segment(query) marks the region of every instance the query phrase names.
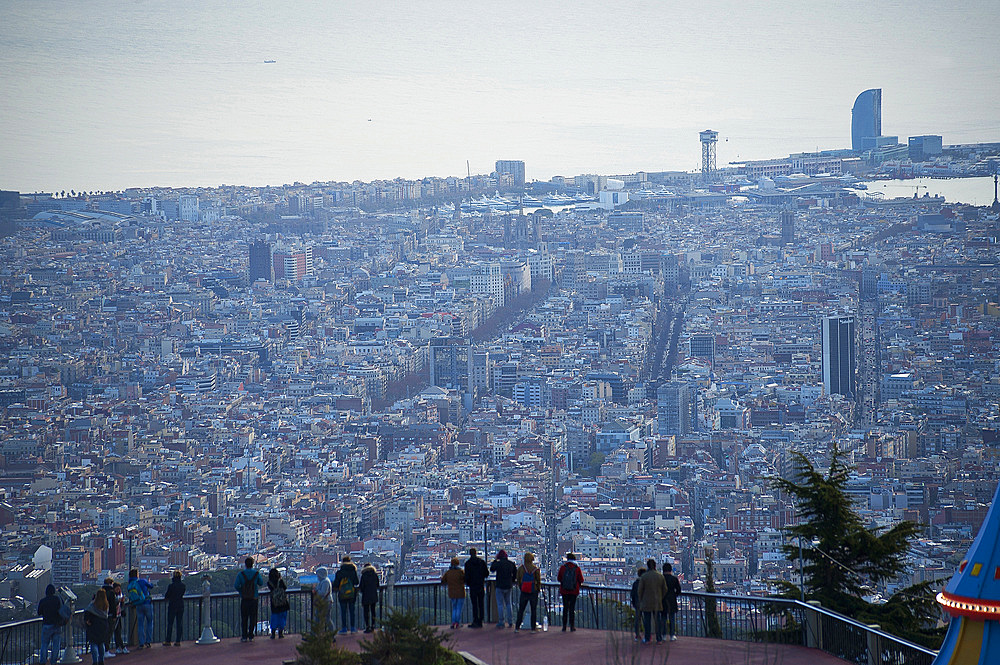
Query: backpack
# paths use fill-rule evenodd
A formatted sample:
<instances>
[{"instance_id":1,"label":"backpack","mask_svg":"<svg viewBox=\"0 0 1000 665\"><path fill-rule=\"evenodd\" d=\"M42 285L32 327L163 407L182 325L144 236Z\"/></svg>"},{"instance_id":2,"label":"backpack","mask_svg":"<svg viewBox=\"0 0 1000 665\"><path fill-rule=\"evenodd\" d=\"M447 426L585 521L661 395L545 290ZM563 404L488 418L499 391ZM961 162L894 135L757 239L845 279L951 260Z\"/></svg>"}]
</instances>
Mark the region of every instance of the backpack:
<instances>
[{"instance_id":1,"label":"backpack","mask_svg":"<svg viewBox=\"0 0 1000 665\"><path fill-rule=\"evenodd\" d=\"M345 574L341 580L338 589L338 599L342 601L349 601L354 599L356 594L356 588L349 575Z\"/></svg>"},{"instance_id":2,"label":"backpack","mask_svg":"<svg viewBox=\"0 0 1000 665\"><path fill-rule=\"evenodd\" d=\"M251 579L246 570L239 572L243 580L239 587L239 591L241 598L251 600L256 598L256 592L255 579ZM256 571L254 571L254 577L256 577Z\"/></svg>"},{"instance_id":3,"label":"backpack","mask_svg":"<svg viewBox=\"0 0 1000 665\"><path fill-rule=\"evenodd\" d=\"M285 589L280 583L271 592L271 607L284 607L288 605L287 594Z\"/></svg>"},{"instance_id":4,"label":"backpack","mask_svg":"<svg viewBox=\"0 0 1000 665\"><path fill-rule=\"evenodd\" d=\"M69 623L73 616L73 613L68 604L62 603L59 608L58 612L60 621L59 625L63 625L64 626Z\"/></svg>"},{"instance_id":5,"label":"backpack","mask_svg":"<svg viewBox=\"0 0 1000 665\"><path fill-rule=\"evenodd\" d=\"M127 590L129 602L134 606L146 603L150 597L147 590L139 583L138 579L128 584Z\"/></svg>"},{"instance_id":6,"label":"backpack","mask_svg":"<svg viewBox=\"0 0 1000 665\"><path fill-rule=\"evenodd\" d=\"M577 576L576 573L576 565L568 562L564 566L563 571L560 577L560 586L562 591L572 593L576 591Z\"/></svg>"},{"instance_id":7,"label":"backpack","mask_svg":"<svg viewBox=\"0 0 1000 665\"><path fill-rule=\"evenodd\" d=\"M529 573L526 568L523 568L522 580L520 586L521 593L528 594L534 593L535 587L535 570Z\"/></svg>"}]
</instances>

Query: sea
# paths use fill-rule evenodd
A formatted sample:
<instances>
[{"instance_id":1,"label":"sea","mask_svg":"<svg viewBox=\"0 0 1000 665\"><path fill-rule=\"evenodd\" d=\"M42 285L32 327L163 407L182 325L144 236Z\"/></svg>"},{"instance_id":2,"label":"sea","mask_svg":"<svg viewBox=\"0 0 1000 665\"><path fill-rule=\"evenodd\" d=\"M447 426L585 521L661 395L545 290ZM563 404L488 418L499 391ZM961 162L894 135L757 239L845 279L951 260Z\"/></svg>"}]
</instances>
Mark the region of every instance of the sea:
<instances>
[{"instance_id":1,"label":"sea","mask_svg":"<svg viewBox=\"0 0 1000 665\"><path fill-rule=\"evenodd\" d=\"M511 0L500 4L447 0L297 0L293 4L259 0L0 0L0 187L28 191L104 191L136 186L270 185L490 173L496 159L524 159L528 179L546 180L555 175L697 169L701 163L700 130L718 130L717 165L850 145L850 109L858 93L873 86L883 89L883 134L942 134L946 144L1000 139L1000 43L981 21L996 12L996 0L945 3L938 0L887 0L881 2L774 0L763 5L735 0L706 0L696 3L580 0L570 3Z\"/></svg>"},{"instance_id":2,"label":"sea","mask_svg":"<svg viewBox=\"0 0 1000 665\"><path fill-rule=\"evenodd\" d=\"M992 177L972 177L968 178L924 178L881 180L865 182L866 190L857 192L861 196L881 192L885 198L911 197L915 194L922 198L926 193L932 196L943 196L947 203L963 203L980 206L991 204L994 200L994 181Z\"/></svg>"}]
</instances>

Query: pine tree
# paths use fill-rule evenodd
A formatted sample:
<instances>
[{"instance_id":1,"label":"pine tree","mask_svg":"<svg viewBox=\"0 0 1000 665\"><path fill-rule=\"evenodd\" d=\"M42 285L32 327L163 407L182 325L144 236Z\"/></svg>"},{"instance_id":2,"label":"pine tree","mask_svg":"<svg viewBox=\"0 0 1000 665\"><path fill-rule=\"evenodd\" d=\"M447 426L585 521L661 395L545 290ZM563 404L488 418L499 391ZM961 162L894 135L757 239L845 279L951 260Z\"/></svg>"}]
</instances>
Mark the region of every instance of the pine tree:
<instances>
[{"instance_id":1,"label":"pine tree","mask_svg":"<svg viewBox=\"0 0 1000 665\"><path fill-rule=\"evenodd\" d=\"M705 624L706 634L708 637L721 638L722 634L717 612L717 606L716 599L712 597L705 597ZM705 591L709 594L717 593L714 581L714 556L711 548L705 548L705 564L706 568L705 583Z\"/></svg>"},{"instance_id":2,"label":"pine tree","mask_svg":"<svg viewBox=\"0 0 1000 665\"><path fill-rule=\"evenodd\" d=\"M936 615L930 584L916 585L900 592L881 605L870 603L861 598L884 584L895 580L907 569L907 555L922 527L911 521L902 521L888 529L866 528L846 490L852 469L845 461L844 452L834 448L827 473L819 472L804 454L793 452L797 481L776 477L769 478L772 485L795 498L800 522L786 530L793 537L783 548L788 559L796 563L800 557L799 538L802 538L803 590L789 582L784 585L787 597L799 598L803 591L806 598L819 601L825 607L862 620L880 624L886 630L915 639L925 638L933 632L925 629Z\"/></svg>"}]
</instances>

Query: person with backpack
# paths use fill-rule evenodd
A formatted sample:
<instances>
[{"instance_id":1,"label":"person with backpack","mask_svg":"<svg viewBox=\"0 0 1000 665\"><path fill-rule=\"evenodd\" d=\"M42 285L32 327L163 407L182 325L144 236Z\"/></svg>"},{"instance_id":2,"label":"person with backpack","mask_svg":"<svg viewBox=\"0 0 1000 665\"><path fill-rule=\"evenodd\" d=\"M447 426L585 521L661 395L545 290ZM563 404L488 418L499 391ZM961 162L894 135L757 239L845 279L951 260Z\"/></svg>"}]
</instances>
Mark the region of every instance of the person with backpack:
<instances>
[{"instance_id":1,"label":"person with backpack","mask_svg":"<svg viewBox=\"0 0 1000 665\"><path fill-rule=\"evenodd\" d=\"M517 566L509 559L505 550L501 549L491 563L489 569L494 574L498 614L497 628L503 629L505 622L509 627L514 627L513 618L512 594L517 572Z\"/></svg>"},{"instance_id":2,"label":"person with backpack","mask_svg":"<svg viewBox=\"0 0 1000 665\"><path fill-rule=\"evenodd\" d=\"M442 576L442 583L447 585L448 596L451 604L451 629L458 629L461 624L461 616L466 594L465 589L465 574L458 557L453 557L450 562L450 567Z\"/></svg>"},{"instance_id":3,"label":"person with backpack","mask_svg":"<svg viewBox=\"0 0 1000 665\"><path fill-rule=\"evenodd\" d=\"M471 607L473 617L469 628L482 628L485 614L485 582L490 573L486 563L478 555L476 548L469 548L469 558L464 565L465 583L468 587Z\"/></svg>"},{"instance_id":4,"label":"person with backpack","mask_svg":"<svg viewBox=\"0 0 1000 665\"><path fill-rule=\"evenodd\" d=\"M151 593L152 585L146 578L139 578L137 568L129 571L129 579L127 587L127 593L128 599L137 617L138 649L151 648L153 629L153 610Z\"/></svg>"},{"instance_id":5,"label":"person with backpack","mask_svg":"<svg viewBox=\"0 0 1000 665\"><path fill-rule=\"evenodd\" d=\"M172 581L168 586L164 595L167 602L167 619L166 636L163 646L170 646L173 627L176 623L176 641L172 644L179 647L182 639L182 630L184 607L184 597L186 590L186 586L182 581L182 575L179 570L175 570L172 576Z\"/></svg>"},{"instance_id":6,"label":"person with backpack","mask_svg":"<svg viewBox=\"0 0 1000 665\"><path fill-rule=\"evenodd\" d=\"M679 609L678 602L678 597L682 592L678 578L672 574L672 565L669 563L664 563L662 567L663 575L666 585L666 593L663 600L663 615L669 626L670 641L676 641L676 615Z\"/></svg>"},{"instance_id":7,"label":"person with backpack","mask_svg":"<svg viewBox=\"0 0 1000 665\"><path fill-rule=\"evenodd\" d=\"M646 572L646 568L640 566L637 571L637 576L631 587L631 603L634 614L634 640L638 642L640 639L642 616L639 606L638 593L638 586L642 575Z\"/></svg>"},{"instance_id":8,"label":"person with backpack","mask_svg":"<svg viewBox=\"0 0 1000 665\"><path fill-rule=\"evenodd\" d=\"M342 563L333 580L333 587L336 591L341 613L341 634L346 634L349 626L350 633L356 633L356 611L357 591L360 581L356 567L348 554L342 558Z\"/></svg>"},{"instance_id":9,"label":"person with backpack","mask_svg":"<svg viewBox=\"0 0 1000 665\"><path fill-rule=\"evenodd\" d=\"M253 642L258 614L258 588L264 586L265 582L259 570L254 568L254 561L252 557L247 557L244 562L244 568L238 573L234 582L235 589L240 595L241 635L241 642Z\"/></svg>"},{"instance_id":10,"label":"person with backpack","mask_svg":"<svg viewBox=\"0 0 1000 665\"><path fill-rule=\"evenodd\" d=\"M569 551L566 555L566 561L559 569L557 578L560 584L559 591L563 601L562 632L566 631L568 623L571 632L575 632L575 607L584 579L580 567L575 563L576 555Z\"/></svg>"},{"instance_id":11,"label":"person with backpack","mask_svg":"<svg viewBox=\"0 0 1000 665\"><path fill-rule=\"evenodd\" d=\"M40 665L55 665L59 657L61 645L61 638L62 628L65 623L61 611L63 604L57 593L54 585L50 584L46 588L46 595L38 602L37 613L42 619L39 659ZM49 657L51 647L51 659Z\"/></svg>"},{"instance_id":12,"label":"person with backpack","mask_svg":"<svg viewBox=\"0 0 1000 665\"><path fill-rule=\"evenodd\" d=\"M336 630L333 617L333 586L328 574L328 569L322 565L316 568L317 582L313 589L313 607L320 612L325 612L326 629L330 636L332 642L336 642Z\"/></svg>"},{"instance_id":13,"label":"person with backpack","mask_svg":"<svg viewBox=\"0 0 1000 665\"><path fill-rule=\"evenodd\" d=\"M376 608L379 599L380 583L378 573L372 564L368 562L363 567L360 579L360 590L364 621L364 633L373 633L376 623Z\"/></svg>"},{"instance_id":14,"label":"person with backpack","mask_svg":"<svg viewBox=\"0 0 1000 665\"><path fill-rule=\"evenodd\" d=\"M537 613L538 601L541 584L541 578L540 569L534 565L534 554L529 552L524 554L522 565L517 568L517 582L520 593L518 611L515 626L515 632L519 632L523 621L526 607L530 604L530 621L532 633L537 631Z\"/></svg>"},{"instance_id":15,"label":"person with backpack","mask_svg":"<svg viewBox=\"0 0 1000 665\"><path fill-rule=\"evenodd\" d=\"M108 635L108 611L109 604L103 588L97 591L94 598L84 611L84 622L87 642L89 643L92 658L91 665L105 665L105 646Z\"/></svg>"},{"instance_id":16,"label":"person with backpack","mask_svg":"<svg viewBox=\"0 0 1000 665\"><path fill-rule=\"evenodd\" d=\"M270 639L284 638L284 630L287 624L288 613L290 609L290 604L287 594L287 586L278 569L272 567L269 571L267 585L270 592Z\"/></svg>"}]
</instances>

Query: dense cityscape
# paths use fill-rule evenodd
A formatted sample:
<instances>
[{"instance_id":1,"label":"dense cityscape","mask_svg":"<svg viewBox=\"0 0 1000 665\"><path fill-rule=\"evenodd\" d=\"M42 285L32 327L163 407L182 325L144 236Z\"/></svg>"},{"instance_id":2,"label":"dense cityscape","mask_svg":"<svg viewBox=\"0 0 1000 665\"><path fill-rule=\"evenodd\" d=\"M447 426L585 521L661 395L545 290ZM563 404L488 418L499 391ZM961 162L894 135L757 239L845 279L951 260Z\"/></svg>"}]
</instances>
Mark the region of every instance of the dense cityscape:
<instances>
[{"instance_id":1,"label":"dense cityscape","mask_svg":"<svg viewBox=\"0 0 1000 665\"><path fill-rule=\"evenodd\" d=\"M882 136L880 90L869 90L854 105L852 148L718 166L715 130L701 132L702 170L579 175L529 181L530 163L499 159L490 174L388 181L0 194L0 601L5 618L31 616L47 585L87 585L136 567L153 580L235 567L247 555L307 583L318 565L335 567L344 554L376 565L384 583L441 579L450 559L473 546L485 552L535 553L545 579L553 580L565 553L574 552L588 583L628 586L646 558L672 562L685 590L704 589L707 553L714 557L714 585L723 593L768 595L780 580L798 583L798 566L782 549L799 517L793 500L769 480L792 475L794 450L823 468L835 448L854 466L849 490L869 527L912 520L925 526L901 578L869 590L874 602L914 583L951 575L981 525L998 479L1000 292L997 208L964 205L922 192L891 199L865 190L877 178L993 176L1000 161L1000 144L944 145L941 136Z\"/></svg>"}]
</instances>

